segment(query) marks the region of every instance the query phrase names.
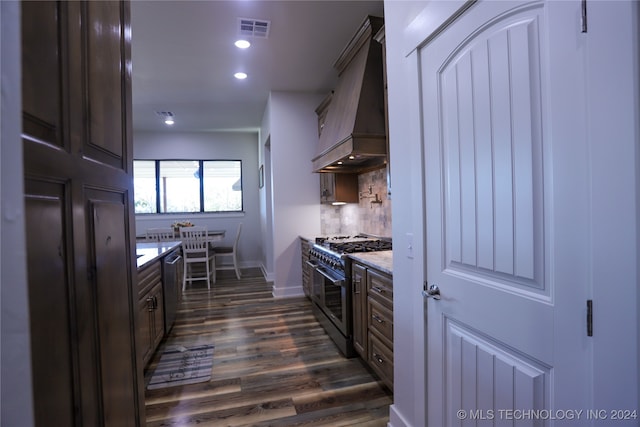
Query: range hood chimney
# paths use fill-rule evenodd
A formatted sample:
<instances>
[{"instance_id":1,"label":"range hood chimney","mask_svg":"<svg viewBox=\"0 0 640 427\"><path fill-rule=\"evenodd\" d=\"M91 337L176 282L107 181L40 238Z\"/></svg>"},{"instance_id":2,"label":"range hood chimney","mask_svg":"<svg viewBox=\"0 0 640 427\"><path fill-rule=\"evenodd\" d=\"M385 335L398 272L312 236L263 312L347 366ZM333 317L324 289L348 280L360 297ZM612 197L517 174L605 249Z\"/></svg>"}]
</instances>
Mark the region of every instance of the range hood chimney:
<instances>
[{"instance_id":1,"label":"range hood chimney","mask_svg":"<svg viewBox=\"0 0 640 427\"><path fill-rule=\"evenodd\" d=\"M339 74L338 82L328 108L324 126L318 143L318 153L312 161L314 172L335 172L358 173L383 167L386 163L387 156L385 119L382 45L373 38L383 25L383 18L368 16L355 34L334 65Z\"/></svg>"}]
</instances>

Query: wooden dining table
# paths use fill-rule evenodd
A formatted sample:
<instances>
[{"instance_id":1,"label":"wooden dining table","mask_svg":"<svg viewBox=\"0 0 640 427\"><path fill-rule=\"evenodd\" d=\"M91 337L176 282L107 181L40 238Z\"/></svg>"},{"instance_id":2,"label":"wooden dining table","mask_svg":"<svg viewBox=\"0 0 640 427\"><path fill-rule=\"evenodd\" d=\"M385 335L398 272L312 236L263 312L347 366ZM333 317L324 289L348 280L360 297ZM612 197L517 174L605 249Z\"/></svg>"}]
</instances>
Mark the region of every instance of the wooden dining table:
<instances>
[{"instance_id":1,"label":"wooden dining table","mask_svg":"<svg viewBox=\"0 0 640 427\"><path fill-rule=\"evenodd\" d=\"M225 236L226 231L224 230L208 230L207 233L207 241L211 249L215 248L215 243L223 240Z\"/></svg>"},{"instance_id":2,"label":"wooden dining table","mask_svg":"<svg viewBox=\"0 0 640 427\"><path fill-rule=\"evenodd\" d=\"M223 240L225 236L226 232L226 230L208 230L207 233L207 241L210 242L214 242Z\"/></svg>"},{"instance_id":3,"label":"wooden dining table","mask_svg":"<svg viewBox=\"0 0 640 427\"><path fill-rule=\"evenodd\" d=\"M209 244L211 248L215 247L215 242L218 242L223 240L225 236L226 232L226 230L207 230L207 237L206 239ZM181 236L179 231L175 233L177 239L180 240Z\"/></svg>"},{"instance_id":4,"label":"wooden dining table","mask_svg":"<svg viewBox=\"0 0 640 427\"><path fill-rule=\"evenodd\" d=\"M212 247L215 243L223 240L225 236L227 230L207 230L207 240ZM174 236L176 240L181 240L180 231L174 231ZM146 241L146 236L137 236L136 241Z\"/></svg>"}]
</instances>

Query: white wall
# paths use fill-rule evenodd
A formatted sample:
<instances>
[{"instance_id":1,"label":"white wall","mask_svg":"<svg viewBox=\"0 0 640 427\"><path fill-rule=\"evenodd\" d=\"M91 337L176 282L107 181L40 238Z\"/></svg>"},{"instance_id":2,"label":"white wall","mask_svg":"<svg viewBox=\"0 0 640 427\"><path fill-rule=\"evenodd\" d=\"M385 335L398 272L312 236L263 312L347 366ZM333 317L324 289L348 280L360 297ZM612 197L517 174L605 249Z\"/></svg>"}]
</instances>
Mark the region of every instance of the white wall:
<instances>
[{"instance_id":1,"label":"white wall","mask_svg":"<svg viewBox=\"0 0 640 427\"><path fill-rule=\"evenodd\" d=\"M422 173L421 167L422 151L419 141L413 141L405 136L410 128L416 124L416 112L405 111L408 97L416 96L416 91L408 86L407 72L411 69L402 51L403 31L424 6L425 2L386 2L385 3L385 22L389 115L391 178L393 184L392 213L393 222L392 233L394 244L394 283L404 285L394 288L394 403L390 410L390 426L425 426L425 389L426 381L424 344L426 331L423 314L423 301L420 293L424 274L424 245L423 196L421 191ZM413 258L407 253L408 235L412 236Z\"/></svg>"},{"instance_id":2,"label":"white wall","mask_svg":"<svg viewBox=\"0 0 640 427\"><path fill-rule=\"evenodd\" d=\"M269 141L265 158L271 162L267 168L270 179L271 203L267 208L271 215L271 220L266 224L273 236L274 283L273 292L276 297L303 295L299 235L314 237L320 234L319 176L311 170L311 159L315 156L318 141L316 108L323 99L324 95L286 92L271 92L261 134L265 142Z\"/></svg>"},{"instance_id":3,"label":"white wall","mask_svg":"<svg viewBox=\"0 0 640 427\"><path fill-rule=\"evenodd\" d=\"M1 368L0 377L0 425L33 426L29 316L27 292L26 249L24 230L24 202L21 131L20 26L20 3L2 1L0 5L0 34L2 58L0 64L2 87L1 91L0 150L0 210L1 214L0 279L0 353Z\"/></svg>"},{"instance_id":4,"label":"white wall","mask_svg":"<svg viewBox=\"0 0 640 427\"><path fill-rule=\"evenodd\" d=\"M260 189L260 218L262 241L262 268L265 278L269 281L274 282L274 267L273 238L273 220L272 216L273 210L272 195L271 164L270 141L270 101L268 101L262 119L258 149L259 151L260 164L263 166L265 182L263 188Z\"/></svg>"},{"instance_id":5,"label":"white wall","mask_svg":"<svg viewBox=\"0 0 640 427\"><path fill-rule=\"evenodd\" d=\"M238 224L243 223L242 233L238 248L238 257L241 267L257 267L261 265L263 243L260 225L260 206L258 184L258 132L191 132L187 133L167 132L134 132L134 159L221 159L242 161L243 213L152 215L136 215L136 235L143 235L146 228L157 227L165 227L178 220L187 219L198 225L204 225L211 229L223 229L227 231L225 239L220 245L232 245L235 237Z\"/></svg>"}]
</instances>

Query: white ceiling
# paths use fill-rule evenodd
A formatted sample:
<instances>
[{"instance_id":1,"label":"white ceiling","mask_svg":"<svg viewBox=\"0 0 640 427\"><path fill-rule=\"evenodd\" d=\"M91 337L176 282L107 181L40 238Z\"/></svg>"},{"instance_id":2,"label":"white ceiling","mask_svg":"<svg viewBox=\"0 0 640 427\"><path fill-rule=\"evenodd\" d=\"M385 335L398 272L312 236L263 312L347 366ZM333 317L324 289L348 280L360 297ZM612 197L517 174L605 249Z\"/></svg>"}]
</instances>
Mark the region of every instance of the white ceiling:
<instances>
[{"instance_id":1,"label":"white ceiling","mask_svg":"<svg viewBox=\"0 0 640 427\"><path fill-rule=\"evenodd\" d=\"M131 4L133 95L133 126L135 130L167 130L155 111L170 111L175 114L176 124L172 126L171 131L237 130L256 130L260 125L270 91L301 91L325 94L336 86L337 74L332 65L367 15L383 16L383 1L278 0L152 1L134 0ZM238 37L238 17L271 21L270 32L268 39L250 39L252 46L244 51L236 48L233 43ZM232 75L237 71L244 71L249 75L245 81L236 80Z\"/></svg>"}]
</instances>

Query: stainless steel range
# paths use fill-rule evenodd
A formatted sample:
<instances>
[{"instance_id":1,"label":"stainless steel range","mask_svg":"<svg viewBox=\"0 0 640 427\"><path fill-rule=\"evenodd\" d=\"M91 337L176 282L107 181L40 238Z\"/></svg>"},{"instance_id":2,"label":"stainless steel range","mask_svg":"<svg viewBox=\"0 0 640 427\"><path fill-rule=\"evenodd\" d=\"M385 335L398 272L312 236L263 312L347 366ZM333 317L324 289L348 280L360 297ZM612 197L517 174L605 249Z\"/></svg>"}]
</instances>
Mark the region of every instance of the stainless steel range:
<instances>
[{"instance_id":1,"label":"stainless steel range","mask_svg":"<svg viewBox=\"0 0 640 427\"><path fill-rule=\"evenodd\" d=\"M312 291L311 296L313 303L314 314L328 334L346 357L352 357L356 354L353 348L352 337L353 333L352 320L352 305L351 266L348 254L359 252L367 252L393 249L391 240L381 239L363 235L355 236L337 236L316 238L316 242L310 250L308 263L313 268L312 281Z\"/></svg>"}]
</instances>

